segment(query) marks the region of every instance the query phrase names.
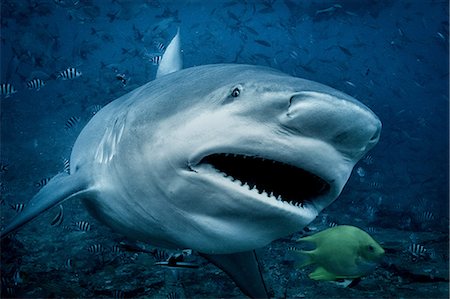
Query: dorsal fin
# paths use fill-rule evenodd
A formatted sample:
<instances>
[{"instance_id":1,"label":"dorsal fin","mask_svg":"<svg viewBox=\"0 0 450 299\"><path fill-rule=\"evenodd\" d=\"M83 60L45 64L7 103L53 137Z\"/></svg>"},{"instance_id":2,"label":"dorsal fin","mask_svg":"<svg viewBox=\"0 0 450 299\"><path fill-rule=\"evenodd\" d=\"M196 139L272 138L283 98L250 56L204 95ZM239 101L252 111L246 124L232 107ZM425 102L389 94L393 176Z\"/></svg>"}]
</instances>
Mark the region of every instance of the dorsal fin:
<instances>
[{"instance_id":1,"label":"dorsal fin","mask_svg":"<svg viewBox=\"0 0 450 299\"><path fill-rule=\"evenodd\" d=\"M157 71L156 78L158 78L164 75L172 73L182 69L181 45L180 38L180 31L178 27L177 33L171 41L167 47L163 55Z\"/></svg>"}]
</instances>

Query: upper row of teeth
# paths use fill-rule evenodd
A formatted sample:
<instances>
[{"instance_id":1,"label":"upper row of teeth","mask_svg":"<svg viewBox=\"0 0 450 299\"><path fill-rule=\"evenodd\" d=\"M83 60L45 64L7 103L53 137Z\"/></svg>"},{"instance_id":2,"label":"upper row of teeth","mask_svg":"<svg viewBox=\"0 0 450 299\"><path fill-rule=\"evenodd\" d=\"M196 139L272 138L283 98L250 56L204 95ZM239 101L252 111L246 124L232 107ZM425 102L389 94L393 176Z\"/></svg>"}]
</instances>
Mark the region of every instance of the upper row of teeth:
<instances>
[{"instance_id":1,"label":"upper row of teeth","mask_svg":"<svg viewBox=\"0 0 450 299\"><path fill-rule=\"evenodd\" d=\"M248 155L241 154L223 153L224 154L219 154L217 155L222 155L226 157L232 157L236 158L237 157L241 157L244 159L248 158L253 159L259 159L263 161L263 162L267 160L272 162L273 163L279 163L284 164L289 166L293 166L282 162L280 162L270 159L266 159L261 157Z\"/></svg>"},{"instance_id":2,"label":"upper row of teeth","mask_svg":"<svg viewBox=\"0 0 450 299\"><path fill-rule=\"evenodd\" d=\"M269 195L264 189L261 193L256 187L256 185L253 186L253 188L249 185L246 183L242 183L241 181L230 176L225 173L221 172L223 176L230 179L234 182L238 183L243 187L247 188L249 191L253 191L257 193L276 200L283 203L289 204L296 207L304 207L304 204L299 202L288 201L284 201L281 196L282 195L275 196L271 191Z\"/></svg>"}]
</instances>

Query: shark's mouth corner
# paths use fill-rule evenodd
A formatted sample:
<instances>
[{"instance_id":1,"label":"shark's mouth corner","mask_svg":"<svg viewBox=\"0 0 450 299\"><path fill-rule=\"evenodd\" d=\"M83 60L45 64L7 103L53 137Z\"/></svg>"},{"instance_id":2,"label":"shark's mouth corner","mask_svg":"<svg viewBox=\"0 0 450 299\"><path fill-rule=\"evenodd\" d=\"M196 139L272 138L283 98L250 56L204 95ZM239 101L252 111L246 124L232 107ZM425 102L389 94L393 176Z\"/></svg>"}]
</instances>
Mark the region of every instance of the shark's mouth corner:
<instances>
[{"instance_id":1,"label":"shark's mouth corner","mask_svg":"<svg viewBox=\"0 0 450 299\"><path fill-rule=\"evenodd\" d=\"M298 167L281 162L256 156L239 154L218 153L205 156L200 163L205 163L210 165L233 181L237 181L242 185L247 185L251 189L256 189L260 194L265 193L270 197L273 197L280 201L287 202L294 206L303 207L305 204L314 202L314 200L329 193L331 186L323 179L317 175Z\"/></svg>"}]
</instances>

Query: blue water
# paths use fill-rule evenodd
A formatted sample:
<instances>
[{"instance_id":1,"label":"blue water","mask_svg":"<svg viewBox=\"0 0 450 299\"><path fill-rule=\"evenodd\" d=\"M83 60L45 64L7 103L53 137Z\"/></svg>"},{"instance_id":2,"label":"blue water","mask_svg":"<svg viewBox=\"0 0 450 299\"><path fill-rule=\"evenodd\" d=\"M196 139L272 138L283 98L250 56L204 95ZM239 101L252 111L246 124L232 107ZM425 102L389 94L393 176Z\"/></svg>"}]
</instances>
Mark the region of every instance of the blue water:
<instances>
[{"instance_id":1,"label":"blue water","mask_svg":"<svg viewBox=\"0 0 450 299\"><path fill-rule=\"evenodd\" d=\"M449 38L448 1L287 1L151 1L1 0L1 83L10 83L18 92L1 98L1 162L6 168L1 170L2 227L17 214L9 205L27 202L37 191L36 183L63 170L64 159L69 158L71 148L78 134L96 110L96 105L102 106L154 78L157 68L149 59L159 54L155 42L167 44L180 27L184 67L217 63L237 63L269 66L295 76L321 82L351 95L372 109L383 122L382 136L379 143L356 167L341 196L324 212L332 221L343 224L357 218L365 228L394 229L405 232L407 242L421 242L407 236L423 232L448 234L449 188ZM75 297L101 297L108 293L75 291L64 295L48 283L24 279L9 296L26 297L58 296ZM64 262L68 257L49 245L48 240L18 233L17 239L26 244L21 254L25 256L37 255L40 264L48 265L40 273L54 272L50 259L42 260L36 251L59 255ZM77 203L68 208L66 219L87 219L95 223ZM71 67L81 70L83 76L70 80L56 80L57 73ZM27 89L26 82L34 78L42 78L47 83L39 91ZM55 235L55 228L37 223L30 224L29 230ZM17 262L2 264L2 275L17 266ZM132 296L153 296L137 287ZM33 276L30 263L25 268L23 276ZM73 127L65 128L71 116L77 119ZM115 77L124 74L127 81L125 85ZM5 284L2 284L2 296L6 296ZM441 263L448 264L448 254ZM414 284L409 297L414 297L414 288ZM54 216L48 214L45 223ZM41 286L44 292L34 291ZM119 238L111 233L110 239ZM45 286L53 290L46 293ZM432 213L425 217L424 212Z\"/></svg>"}]
</instances>

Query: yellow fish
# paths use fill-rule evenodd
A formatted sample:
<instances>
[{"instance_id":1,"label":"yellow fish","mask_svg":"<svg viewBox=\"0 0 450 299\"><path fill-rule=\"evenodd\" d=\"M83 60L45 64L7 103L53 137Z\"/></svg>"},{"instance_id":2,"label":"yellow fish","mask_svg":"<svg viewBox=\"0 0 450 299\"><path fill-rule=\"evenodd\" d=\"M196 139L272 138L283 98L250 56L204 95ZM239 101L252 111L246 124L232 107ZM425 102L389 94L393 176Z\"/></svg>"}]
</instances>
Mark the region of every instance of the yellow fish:
<instances>
[{"instance_id":1,"label":"yellow fish","mask_svg":"<svg viewBox=\"0 0 450 299\"><path fill-rule=\"evenodd\" d=\"M302 261L299 266L302 267L313 264L319 266L308 276L314 280L324 280L329 281L339 279L355 279L372 272L384 256L384 249L368 234L364 231L354 226L342 225L330 228L313 235L298 239L297 242L310 242L315 244L316 248L310 251L291 249L298 254Z\"/></svg>"}]
</instances>

